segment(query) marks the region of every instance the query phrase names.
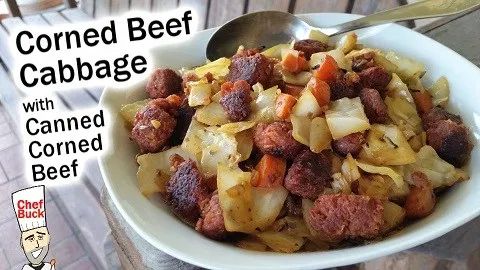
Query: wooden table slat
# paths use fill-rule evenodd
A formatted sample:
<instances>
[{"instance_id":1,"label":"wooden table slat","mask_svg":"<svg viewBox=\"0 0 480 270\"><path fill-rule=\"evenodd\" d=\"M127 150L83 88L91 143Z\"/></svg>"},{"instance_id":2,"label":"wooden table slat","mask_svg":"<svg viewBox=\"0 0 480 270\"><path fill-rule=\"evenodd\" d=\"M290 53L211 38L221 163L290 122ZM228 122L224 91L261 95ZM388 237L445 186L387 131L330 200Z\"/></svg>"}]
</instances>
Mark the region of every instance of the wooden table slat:
<instances>
[{"instance_id":1,"label":"wooden table slat","mask_svg":"<svg viewBox=\"0 0 480 270\"><path fill-rule=\"evenodd\" d=\"M151 0L134 0L130 1L130 10L150 10L151 8Z\"/></svg>"},{"instance_id":2,"label":"wooden table slat","mask_svg":"<svg viewBox=\"0 0 480 270\"><path fill-rule=\"evenodd\" d=\"M211 0L210 8L209 12L208 25L207 23L208 28L219 26L228 21L243 14L244 5L246 0Z\"/></svg>"},{"instance_id":3,"label":"wooden table slat","mask_svg":"<svg viewBox=\"0 0 480 270\"><path fill-rule=\"evenodd\" d=\"M129 9L129 0L111 0L110 15L117 15L122 14L128 11ZM91 14L87 12L85 12L88 14ZM90 1L94 1L92 0L87 0Z\"/></svg>"},{"instance_id":4,"label":"wooden table slat","mask_svg":"<svg viewBox=\"0 0 480 270\"><path fill-rule=\"evenodd\" d=\"M197 12L198 24L197 30L203 30L206 26L206 22L208 15L207 9L208 7L208 0L179 0L179 6L186 6L190 7L196 11Z\"/></svg>"},{"instance_id":5,"label":"wooden table slat","mask_svg":"<svg viewBox=\"0 0 480 270\"><path fill-rule=\"evenodd\" d=\"M97 18L107 16L111 13L110 12L111 0L99 0L95 1L94 17Z\"/></svg>"},{"instance_id":6,"label":"wooden table slat","mask_svg":"<svg viewBox=\"0 0 480 270\"><path fill-rule=\"evenodd\" d=\"M248 4L248 8L247 13L264 10L276 10L281 11L288 12L290 1L288 0L267 1L262 0L249 0Z\"/></svg>"},{"instance_id":7,"label":"wooden table slat","mask_svg":"<svg viewBox=\"0 0 480 270\"><path fill-rule=\"evenodd\" d=\"M319 1L309 0L296 0L294 8L294 13L300 14L303 13L329 12L346 12L349 5L349 0L323 0Z\"/></svg>"},{"instance_id":8,"label":"wooden table slat","mask_svg":"<svg viewBox=\"0 0 480 270\"><path fill-rule=\"evenodd\" d=\"M159 12L168 10L173 9L177 7L177 0L164 0L162 1L152 1L151 10L153 12Z\"/></svg>"},{"instance_id":9,"label":"wooden table slat","mask_svg":"<svg viewBox=\"0 0 480 270\"><path fill-rule=\"evenodd\" d=\"M0 27L0 56L3 62L8 68L12 68L13 64L13 58L9 48L9 35L6 29L1 24Z\"/></svg>"},{"instance_id":10,"label":"wooden table slat","mask_svg":"<svg viewBox=\"0 0 480 270\"><path fill-rule=\"evenodd\" d=\"M92 20L92 17L87 14L82 10L78 8L73 8L75 9L66 9L60 12L62 13L65 18L71 22L84 21Z\"/></svg>"}]
</instances>

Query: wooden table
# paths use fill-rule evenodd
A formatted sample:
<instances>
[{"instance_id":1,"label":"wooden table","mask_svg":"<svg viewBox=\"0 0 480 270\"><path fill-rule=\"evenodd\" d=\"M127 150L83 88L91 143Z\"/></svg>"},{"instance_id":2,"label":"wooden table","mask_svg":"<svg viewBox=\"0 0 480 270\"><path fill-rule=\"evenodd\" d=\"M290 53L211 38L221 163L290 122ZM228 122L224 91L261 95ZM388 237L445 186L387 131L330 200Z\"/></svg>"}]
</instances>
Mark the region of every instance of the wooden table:
<instances>
[{"instance_id":1,"label":"wooden table","mask_svg":"<svg viewBox=\"0 0 480 270\"><path fill-rule=\"evenodd\" d=\"M480 219L477 219L438 239L408 251L363 264L361 268L370 269L447 269L451 267L458 269L477 269L480 264L480 244L479 231ZM133 231L125 222L113 205L111 200L102 188L102 182L99 175L97 164L91 164L90 169L86 170L85 187L98 198L102 193L102 202L115 238L117 251L125 268L130 269L169 269L173 268L184 269L191 269L195 267L181 262L165 254L151 246ZM59 12L53 12L21 18L10 18L2 21L0 25L0 85L1 101L13 116L17 120L16 109L22 94L17 91L8 72L12 66L12 58L5 45L8 35L13 29L27 25L48 25L88 20L92 17L78 9L70 9ZM444 19L416 30L435 39L458 52L478 66L480 66L480 10L457 16L458 17ZM84 88L56 94L64 110L72 110L85 107L96 106L101 94L101 88ZM342 3L346 3L345 9L340 11L352 11L357 7L357 13L366 13L362 8L370 8L369 13L382 7L371 3L375 1L349 1L344 0L333 5L331 1L321 1L322 5L329 2L332 7L337 8ZM233 16L232 10L222 10L221 6L210 6L215 2L227 2L218 0L210 0L209 10L217 9L217 13L229 13L220 18L210 18L205 22L205 26L215 25ZM265 2L249 0L240 2L249 4L236 15L248 11L269 8ZM305 6L295 12L315 12L316 6ZM278 5L283 4L290 1L278 1ZM84 221L84 226L88 227L88 220ZM92 245L96 244L92 238ZM198 1L189 1L194 4ZM287 10L291 8L290 3ZM356 5L363 2L363 5Z\"/></svg>"}]
</instances>

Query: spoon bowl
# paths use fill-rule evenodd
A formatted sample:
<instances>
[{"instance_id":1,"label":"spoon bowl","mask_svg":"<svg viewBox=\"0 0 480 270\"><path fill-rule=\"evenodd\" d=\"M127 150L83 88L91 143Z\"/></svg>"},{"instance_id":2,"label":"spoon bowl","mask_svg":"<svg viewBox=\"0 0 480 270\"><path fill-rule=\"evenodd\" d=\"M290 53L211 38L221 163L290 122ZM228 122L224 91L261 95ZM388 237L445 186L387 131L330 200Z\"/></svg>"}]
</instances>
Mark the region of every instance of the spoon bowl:
<instances>
[{"instance_id":1,"label":"spoon bowl","mask_svg":"<svg viewBox=\"0 0 480 270\"><path fill-rule=\"evenodd\" d=\"M231 56L235 54L240 43L247 48L261 47L262 46L269 47L277 44L290 42L293 38L297 40L308 38L311 27L306 23L297 17L289 13L277 11L262 11L244 15L228 22L216 31L209 40L207 47L207 59L214 60L224 56Z\"/></svg>"}]
</instances>

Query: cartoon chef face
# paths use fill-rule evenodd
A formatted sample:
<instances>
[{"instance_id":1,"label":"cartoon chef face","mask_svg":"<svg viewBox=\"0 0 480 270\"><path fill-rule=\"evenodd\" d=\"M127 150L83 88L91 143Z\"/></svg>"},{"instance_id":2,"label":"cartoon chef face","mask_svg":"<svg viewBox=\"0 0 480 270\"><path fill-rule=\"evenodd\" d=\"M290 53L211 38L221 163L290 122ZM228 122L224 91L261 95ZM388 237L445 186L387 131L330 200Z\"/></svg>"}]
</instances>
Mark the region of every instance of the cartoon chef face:
<instances>
[{"instance_id":1,"label":"cartoon chef face","mask_svg":"<svg viewBox=\"0 0 480 270\"><path fill-rule=\"evenodd\" d=\"M48 252L50 240L50 235L46 226L25 231L21 233L21 245L29 262L34 265L41 264L44 260Z\"/></svg>"},{"instance_id":2,"label":"cartoon chef face","mask_svg":"<svg viewBox=\"0 0 480 270\"><path fill-rule=\"evenodd\" d=\"M36 186L21 190L20 190L12 194L12 202L21 232L20 244L31 266L24 268L25 269L46 269L52 269L49 264L43 262L49 250L50 239L50 235L47 228L45 206L45 186Z\"/></svg>"}]
</instances>

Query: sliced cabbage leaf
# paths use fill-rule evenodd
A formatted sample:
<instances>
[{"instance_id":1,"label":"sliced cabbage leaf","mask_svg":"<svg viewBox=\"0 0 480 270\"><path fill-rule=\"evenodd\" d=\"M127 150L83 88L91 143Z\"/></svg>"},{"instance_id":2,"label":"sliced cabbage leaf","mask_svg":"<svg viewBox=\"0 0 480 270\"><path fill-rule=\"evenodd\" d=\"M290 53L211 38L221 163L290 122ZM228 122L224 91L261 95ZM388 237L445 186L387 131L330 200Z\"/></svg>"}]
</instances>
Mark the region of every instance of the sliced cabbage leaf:
<instances>
[{"instance_id":1,"label":"sliced cabbage leaf","mask_svg":"<svg viewBox=\"0 0 480 270\"><path fill-rule=\"evenodd\" d=\"M456 168L452 165L440 158L434 149L430 145L425 145L418 151L417 155L417 161L409 166L410 172L419 171L425 174L430 181L431 181L434 188L450 186L454 184L458 181L460 181L468 179L468 175L465 171Z\"/></svg>"},{"instance_id":2,"label":"sliced cabbage leaf","mask_svg":"<svg viewBox=\"0 0 480 270\"><path fill-rule=\"evenodd\" d=\"M357 40L357 36L353 31L342 36L338 41L336 45L337 48L341 49L344 54L346 54L353 50L355 48Z\"/></svg>"},{"instance_id":3,"label":"sliced cabbage leaf","mask_svg":"<svg viewBox=\"0 0 480 270\"><path fill-rule=\"evenodd\" d=\"M289 192L282 186L277 187L269 188L256 187L252 187L252 222L257 229L264 230L271 225L277 218L279 214L283 207L286 198Z\"/></svg>"},{"instance_id":4,"label":"sliced cabbage leaf","mask_svg":"<svg viewBox=\"0 0 480 270\"><path fill-rule=\"evenodd\" d=\"M358 167L364 171L369 173L376 174L385 175L390 177L398 187L405 185L405 182L402 176L394 170L392 168L384 166L377 166L362 162L357 160L356 162Z\"/></svg>"},{"instance_id":5,"label":"sliced cabbage leaf","mask_svg":"<svg viewBox=\"0 0 480 270\"><path fill-rule=\"evenodd\" d=\"M423 131L421 119L418 114L416 108L414 104L409 102L405 99L401 97L391 97L387 96L385 99L385 103L387 106L388 115L393 121L403 132L407 140Z\"/></svg>"},{"instance_id":6,"label":"sliced cabbage leaf","mask_svg":"<svg viewBox=\"0 0 480 270\"><path fill-rule=\"evenodd\" d=\"M217 171L217 166L220 164L224 164L231 166L238 163L241 157L237 151L237 147L238 143L234 135L222 132L215 131L211 129L204 129L203 132L201 145L202 149L201 163L201 169L204 174L208 177L215 175Z\"/></svg>"},{"instance_id":7,"label":"sliced cabbage leaf","mask_svg":"<svg viewBox=\"0 0 480 270\"><path fill-rule=\"evenodd\" d=\"M303 86L307 85L307 84L312 77L312 73L307 71L302 71L298 73L294 74L284 70L282 70L282 78L286 83Z\"/></svg>"},{"instance_id":8,"label":"sliced cabbage leaf","mask_svg":"<svg viewBox=\"0 0 480 270\"><path fill-rule=\"evenodd\" d=\"M252 176L250 172L244 172L236 166L229 166L222 163L217 166L217 186L220 205L222 209L226 231L251 233L255 231L255 226L252 222L252 215L251 211L252 207L252 187L250 181Z\"/></svg>"},{"instance_id":9,"label":"sliced cabbage leaf","mask_svg":"<svg viewBox=\"0 0 480 270\"><path fill-rule=\"evenodd\" d=\"M256 234L259 239L273 250L277 252L292 253L299 250L305 243L305 238L296 236L283 232L265 231L267 232L263 232Z\"/></svg>"},{"instance_id":10,"label":"sliced cabbage leaf","mask_svg":"<svg viewBox=\"0 0 480 270\"><path fill-rule=\"evenodd\" d=\"M436 81L428 91L432 97L432 99L434 106L441 106L443 107L447 105L450 93L448 81L446 77L442 76Z\"/></svg>"},{"instance_id":11,"label":"sliced cabbage leaf","mask_svg":"<svg viewBox=\"0 0 480 270\"><path fill-rule=\"evenodd\" d=\"M322 117L317 117L312 120L310 126L310 131L309 142L311 152L319 153L322 151L331 147L332 136L328 127L326 119Z\"/></svg>"},{"instance_id":12,"label":"sliced cabbage leaf","mask_svg":"<svg viewBox=\"0 0 480 270\"><path fill-rule=\"evenodd\" d=\"M254 142L253 141L253 131L251 130L245 130L235 134L235 138L237 142L237 151L240 155L241 156L239 161L243 161L248 159L250 157L253 147Z\"/></svg>"},{"instance_id":13,"label":"sliced cabbage leaf","mask_svg":"<svg viewBox=\"0 0 480 270\"><path fill-rule=\"evenodd\" d=\"M191 159L196 161L196 157L179 146L176 146L165 151L156 153L149 153L137 156L137 162L139 166L137 173L137 177L139 188L143 195L148 196L154 193L161 192L165 192L166 190L165 184L169 179L171 174L170 167L170 156L177 154L181 156L185 159Z\"/></svg>"},{"instance_id":14,"label":"sliced cabbage leaf","mask_svg":"<svg viewBox=\"0 0 480 270\"><path fill-rule=\"evenodd\" d=\"M196 110L194 117L200 122L210 126L221 125L223 125L229 122L230 122L228 118L228 117L220 104L215 102L213 102L209 104L201 107Z\"/></svg>"},{"instance_id":15,"label":"sliced cabbage leaf","mask_svg":"<svg viewBox=\"0 0 480 270\"><path fill-rule=\"evenodd\" d=\"M312 93L308 87L307 88L303 90L300 96L292 109L292 114L296 116L306 117L311 118L318 116L321 112L322 110L317 101L315 97Z\"/></svg>"},{"instance_id":16,"label":"sliced cabbage leaf","mask_svg":"<svg viewBox=\"0 0 480 270\"><path fill-rule=\"evenodd\" d=\"M309 33L309 39L311 39L319 41L325 44L328 44L329 42L329 36L317 29L314 29L312 28Z\"/></svg>"},{"instance_id":17,"label":"sliced cabbage leaf","mask_svg":"<svg viewBox=\"0 0 480 270\"><path fill-rule=\"evenodd\" d=\"M363 148L359 155L361 159L377 165L401 165L413 163L416 160L415 153L399 128L394 125L383 125L375 124L371 126L366 139L367 143L363 145Z\"/></svg>"},{"instance_id":18,"label":"sliced cabbage leaf","mask_svg":"<svg viewBox=\"0 0 480 270\"><path fill-rule=\"evenodd\" d=\"M308 117L304 116L300 116L292 115L290 117L292 125L292 135L295 140L307 146L311 145L310 144L310 131L311 121Z\"/></svg>"},{"instance_id":19,"label":"sliced cabbage leaf","mask_svg":"<svg viewBox=\"0 0 480 270\"><path fill-rule=\"evenodd\" d=\"M199 77L204 77L207 73L211 73L215 79L222 78L220 77L225 77L229 72L229 67L232 61L228 58L223 57L211 62L210 62L205 65L198 67L194 69L195 74Z\"/></svg>"},{"instance_id":20,"label":"sliced cabbage leaf","mask_svg":"<svg viewBox=\"0 0 480 270\"><path fill-rule=\"evenodd\" d=\"M277 85L267 89L259 92L257 98L250 103L252 112L249 121L258 122L272 122L278 119L276 115L275 105L277 97L281 92Z\"/></svg>"},{"instance_id":21,"label":"sliced cabbage leaf","mask_svg":"<svg viewBox=\"0 0 480 270\"><path fill-rule=\"evenodd\" d=\"M400 55L394 52L390 52L385 53L385 58L397 66L397 73L403 80L407 80L412 77L417 76L420 78L426 73L426 69L424 64L409 58Z\"/></svg>"},{"instance_id":22,"label":"sliced cabbage leaf","mask_svg":"<svg viewBox=\"0 0 480 270\"><path fill-rule=\"evenodd\" d=\"M280 60L281 58L281 52L283 49L287 49L290 48L290 44L278 44L260 53L269 58L275 58Z\"/></svg>"},{"instance_id":23,"label":"sliced cabbage leaf","mask_svg":"<svg viewBox=\"0 0 480 270\"><path fill-rule=\"evenodd\" d=\"M228 123L223 125L218 128L219 133L220 132L223 132L235 134L251 128L255 125L255 122L251 121L240 121L242 122L238 122Z\"/></svg>"},{"instance_id":24,"label":"sliced cabbage leaf","mask_svg":"<svg viewBox=\"0 0 480 270\"><path fill-rule=\"evenodd\" d=\"M345 98L340 99L335 101L331 103L331 107L325 114L327 123L332 135L333 139L338 139L350 134L358 132L361 132L370 128L369 121L365 114L365 113L359 97L353 99Z\"/></svg>"},{"instance_id":25,"label":"sliced cabbage leaf","mask_svg":"<svg viewBox=\"0 0 480 270\"><path fill-rule=\"evenodd\" d=\"M400 78L396 73L392 73L392 78L386 88L387 89L387 93L390 97L394 98L398 97L406 99L409 103L414 103L414 100L412 95L408 88L408 87Z\"/></svg>"}]
</instances>

